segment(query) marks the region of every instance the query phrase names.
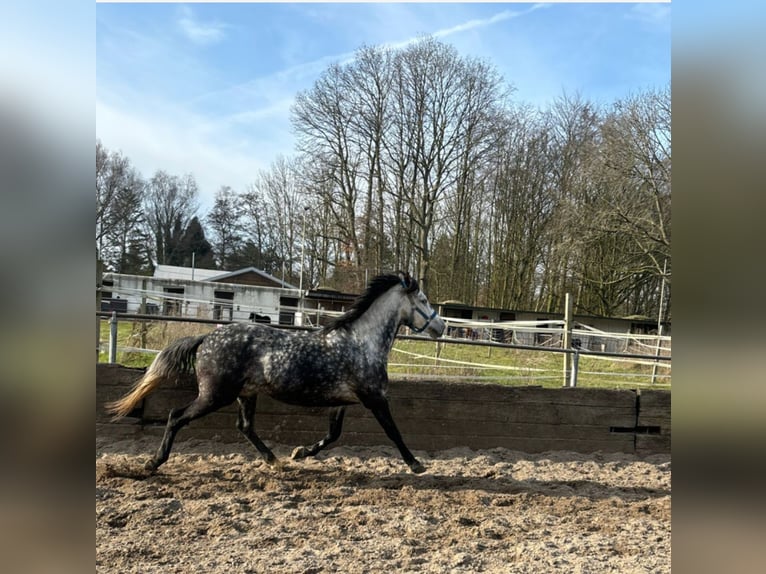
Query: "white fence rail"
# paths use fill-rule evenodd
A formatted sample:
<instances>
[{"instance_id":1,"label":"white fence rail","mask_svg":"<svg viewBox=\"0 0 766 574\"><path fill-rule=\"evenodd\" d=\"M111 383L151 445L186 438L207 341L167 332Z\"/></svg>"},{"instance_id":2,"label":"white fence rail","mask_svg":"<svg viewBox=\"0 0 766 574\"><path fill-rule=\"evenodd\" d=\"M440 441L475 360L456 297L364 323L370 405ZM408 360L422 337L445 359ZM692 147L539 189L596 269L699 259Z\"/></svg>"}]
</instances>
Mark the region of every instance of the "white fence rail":
<instances>
[{"instance_id":1,"label":"white fence rail","mask_svg":"<svg viewBox=\"0 0 766 574\"><path fill-rule=\"evenodd\" d=\"M434 345L434 353L430 355L408 351L395 347L390 367L406 368L409 373L422 371L432 378L436 369L440 379L501 379L508 382L523 381L534 384L563 379L564 386L577 386L579 377L586 376L590 379L608 378L610 385L649 386L667 388L671 381L670 363L671 337L623 333L609 333L578 324L571 328L572 348L563 348L565 322L560 320L488 322L445 318L447 329L444 336ZM443 357L441 351L444 345L478 345L487 349L490 355L494 348L558 353L571 356L572 360L564 369L525 367L485 362L465 361ZM116 362L117 352L157 354L160 350L131 346L119 347L117 343L117 328L119 320L138 321L168 321L222 325L229 321L120 313L97 312L98 317L110 319L110 334L108 342L98 341L98 351L108 353L108 362ZM599 370L591 365L601 361L605 364L628 363L636 368L638 372L607 370ZM398 339L431 340L407 335L403 328ZM586 370L580 368L580 357L587 357L591 368ZM652 367L651 373L643 372Z\"/></svg>"}]
</instances>

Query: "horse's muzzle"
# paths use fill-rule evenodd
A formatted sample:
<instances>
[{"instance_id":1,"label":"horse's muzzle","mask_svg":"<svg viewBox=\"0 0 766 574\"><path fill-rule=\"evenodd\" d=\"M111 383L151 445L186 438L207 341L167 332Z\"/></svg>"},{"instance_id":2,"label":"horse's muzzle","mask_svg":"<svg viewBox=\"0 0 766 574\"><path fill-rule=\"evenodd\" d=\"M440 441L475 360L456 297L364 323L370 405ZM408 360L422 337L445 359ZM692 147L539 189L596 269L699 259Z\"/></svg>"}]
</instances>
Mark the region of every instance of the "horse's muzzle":
<instances>
[{"instance_id":1,"label":"horse's muzzle","mask_svg":"<svg viewBox=\"0 0 766 574\"><path fill-rule=\"evenodd\" d=\"M427 327L426 332L430 337L435 339L440 337L444 332L446 327L444 322L441 318L437 316L430 321Z\"/></svg>"}]
</instances>

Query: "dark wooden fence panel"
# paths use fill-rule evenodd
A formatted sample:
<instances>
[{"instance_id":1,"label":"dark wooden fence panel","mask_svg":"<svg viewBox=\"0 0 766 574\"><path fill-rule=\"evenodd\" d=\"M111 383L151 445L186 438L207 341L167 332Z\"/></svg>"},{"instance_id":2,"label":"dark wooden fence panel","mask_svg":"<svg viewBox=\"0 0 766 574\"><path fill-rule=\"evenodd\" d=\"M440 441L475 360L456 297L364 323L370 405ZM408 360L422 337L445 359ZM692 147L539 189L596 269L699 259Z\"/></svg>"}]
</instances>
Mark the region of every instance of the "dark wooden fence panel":
<instances>
[{"instance_id":1,"label":"dark wooden fence panel","mask_svg":"<svg viewBox=\"0 0 766 574\"><path fill-rule=\"evenodd\" d=\"M636 449L639 454L650 454L656 452L671 452L671 402L670 393L662 391L644 390L638 398L638 406L636 442Z\"/></svg>"},{"instance_id":2,"label":"dark wooden fence panel","mask_svg":"<svg viewBox=\"0 0 766 574\"><path fill-rule=\"evenodd\" d=\"M436 381L391 381L389 391L392 412L406 442L412 449L433 451L462 446L478 449L501 447L533 453L554 450L567 450L585 453L598 451L648 454L670 452L670 392L573 388L549 389L474 383L447 383ZM104 411L103 403L123 396L144 371L100 363L97 367L97 433L122 437L146 434L161 436L170 409L190 402L197 395L193 380L159 388L130 416L113 423ZM293 407L266 397L258 397L255 427L264 440L290 445L309 444L321 439L328 430L327 409ZM391 444L373 416L363 407L356 405L348 409L339 445L387 445ZM178 437L213 438L224 441L244 441L236 429L237 408L234 404L191 423Z\"/></svg>"}]
</instances>

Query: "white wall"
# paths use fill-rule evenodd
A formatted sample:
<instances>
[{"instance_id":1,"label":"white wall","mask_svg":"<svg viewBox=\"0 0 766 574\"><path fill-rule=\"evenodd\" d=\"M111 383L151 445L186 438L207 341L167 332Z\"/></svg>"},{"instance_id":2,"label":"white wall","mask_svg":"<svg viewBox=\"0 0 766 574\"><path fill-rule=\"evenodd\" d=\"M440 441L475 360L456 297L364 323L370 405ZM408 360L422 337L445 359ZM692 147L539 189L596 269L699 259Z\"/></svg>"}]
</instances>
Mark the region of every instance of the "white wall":
<instances>
[{"instance_id":1,"label":"white wall","mask_svg":"<svg viewBox=\"0 0 766 574\"><path fill-rule=\"evenodd\" d=\"M128 313L140 313L142 301L156 305L161 315L167 301L177 298L182 311L182 316L213 319L213 311L215 304L232 307L232 319L236 321L248 321L251 312L269 316L273 324L277 324L279 320L280 298L283 294L291 295L292 291L276 288L225 283L218 283L167 279L121 274L111 274L104 277L113 281L113 287L105 287L105 291L111 289L112 296L128 300ZM216 300L215 291L233 292L234 296L232 301ZM184 292L180 295L165 292L165 288L183 288ZM223 318L229 318L226 313Z\"/></svg>"}]
</instances>

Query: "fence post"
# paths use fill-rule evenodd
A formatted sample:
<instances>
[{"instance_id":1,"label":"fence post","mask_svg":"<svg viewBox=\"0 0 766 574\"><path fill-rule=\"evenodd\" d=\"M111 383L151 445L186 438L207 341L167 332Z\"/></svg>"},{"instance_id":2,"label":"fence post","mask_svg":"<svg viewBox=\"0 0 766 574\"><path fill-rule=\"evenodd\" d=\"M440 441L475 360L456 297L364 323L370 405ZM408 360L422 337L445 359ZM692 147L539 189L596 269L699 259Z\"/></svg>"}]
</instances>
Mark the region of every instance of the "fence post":
<instances>
[{"instance_id":1,"label":"fence post","mask_svg":"<svg viewBox=\"0 0 766 574\"><path fill-rule=\"evenodd\" d=\"M111 317L109 321L110 327L109 352L109 363L116 363L117 341L118 325L117 314L114 310Z\"/></svg>"},{"instance_id":2,"label":"fence post","mask_svg":"<svg viewBox=\"0 0 766 574\"><path fill-rule=\"evenodd\" d=\"M573 310L573 304L570 293L565 293L565 300L564 324L563 337L563 343L562 345L564 349L571 349L572 330ZM571 385L572 358L570 353L564 353L564 382L563 386Z\"/></svg>"},{"instance_id":3,"label":"fence post","mask_svg":"<svg viewBox=\"0 0 766 574\"><path fill-rule=\"evenodd\" d=\"M660 296L660 302L658 316L657 339L657 343L655 351L655 355L660 355L660 351L662 347L662 343L663 325L662 321L663 317L663 309L665 289L665 279L667 271L667 258L664 263L661 287ZM658 363L656 359L652 369L652 375L651 382L653 386L656 382Z\"/></svg>"},{"instance_id":4,"label":"fence post","mask_svg":"<svg viewBox=\"0 0 766 574\"><path fill-rule=\"evenodd\" d=\"M569 383L569 387L576 387L577 383L578 372L579 364L579 352L576 351L571 358L572 358L572 363L571 367ZM569 355L569 353L566 354Z\"/></svg>"},{"instance_id":5,"label":"fence post","mask_svg":"<svg viewBox=\"0 0 766 574\"><path fill-rule=\"evenodd\" d=\"M493 332L493 330L491 326L488 330L489 335L488 336L488 353L487 358L491 358L492 354ZM494 323L494 319L490 319L490 324Z\"/></svg>"},{"instance_id":6,"label":"fence post","mask_svg":"<svg viewBox=\"0 0 766 574\"><path fill-rule=\"evenodd\" d=\"M103 273L103 264L101 259L97 259L97 276L96 299L96 311L101 312L102 289ZM101 339L101 318L97 314L96 319L96 363L99 359Z\"/></svg>"}]
</instances>

